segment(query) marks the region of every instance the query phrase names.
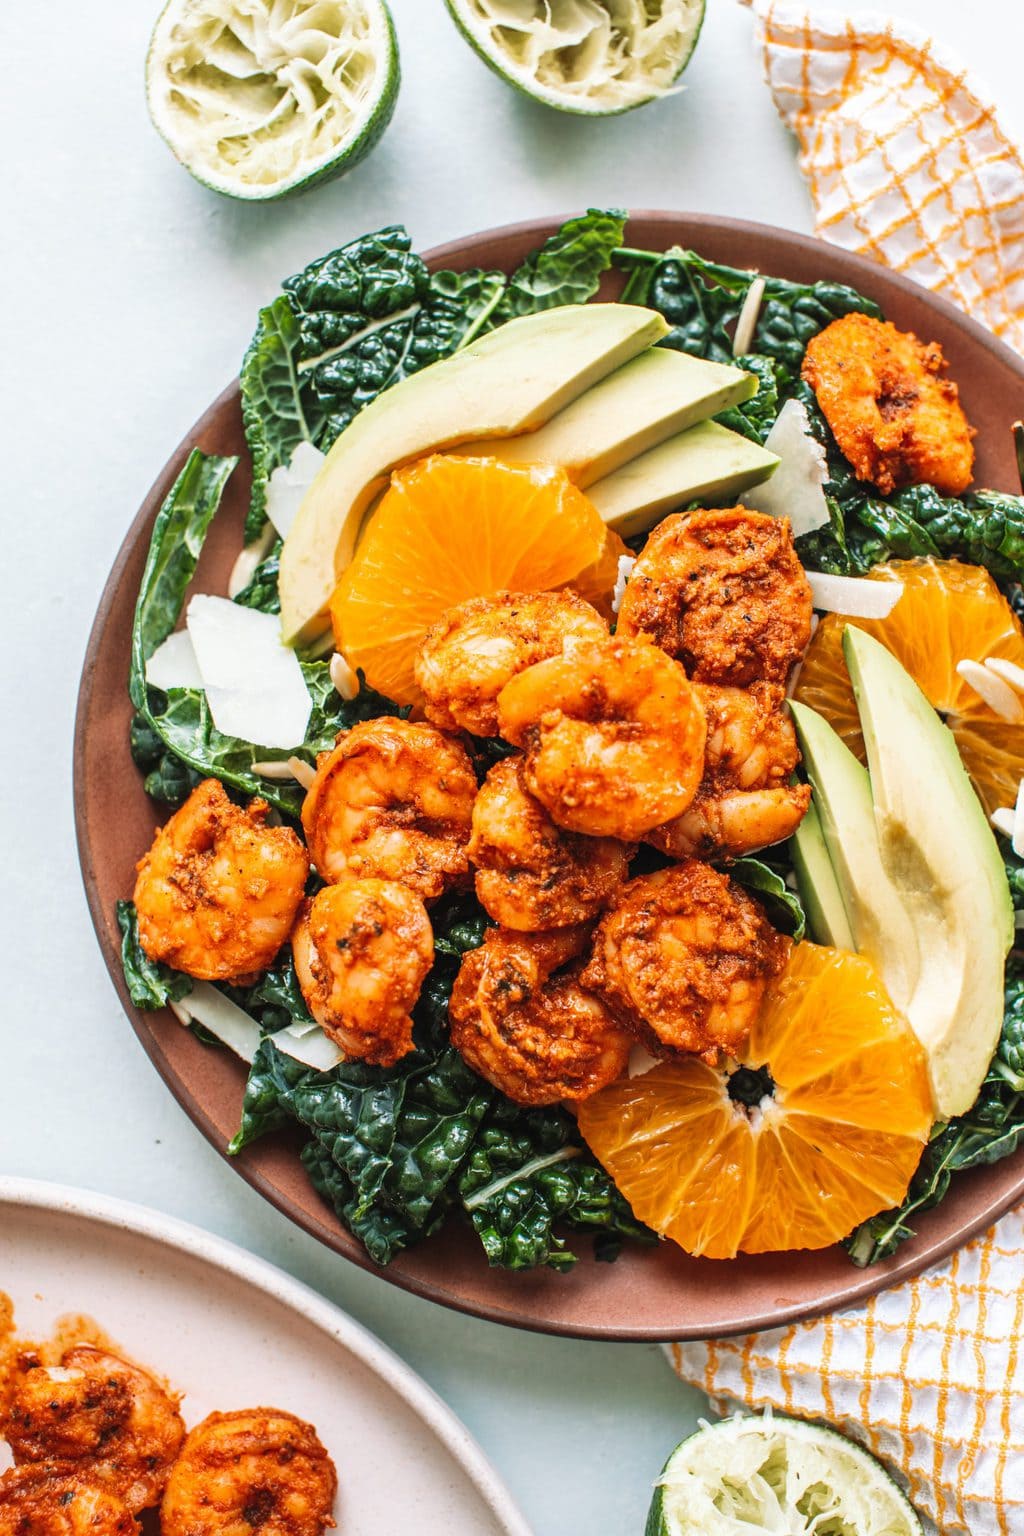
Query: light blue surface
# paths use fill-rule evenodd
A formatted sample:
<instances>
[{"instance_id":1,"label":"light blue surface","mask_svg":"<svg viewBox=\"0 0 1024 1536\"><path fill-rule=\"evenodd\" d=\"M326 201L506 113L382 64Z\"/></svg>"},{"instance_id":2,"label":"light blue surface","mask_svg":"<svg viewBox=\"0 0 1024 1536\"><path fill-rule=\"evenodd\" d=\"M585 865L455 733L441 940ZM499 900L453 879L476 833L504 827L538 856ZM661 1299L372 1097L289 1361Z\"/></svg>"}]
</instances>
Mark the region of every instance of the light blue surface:
<instances>
[{"instance_id":1,"label":"light blue surface","mask_svg":"<svg viewBox=\"0 0 1024 1536\"><path fill-rule=\"evenodd\" d=\"M748 13L730 0L713 0L684 94L621 119L587 123L532 105L499 83L457 37L440 0L393 0L406 74L395 119L379 149L349 177L294 201L265 207L231 204L191 182L151 129L143 103L142 60L156 5L149 0L59 0L46 6L5 6L0 23L0 140L5 154L0 353L5 571L0 616L3 651L2 902L6 955L0 1071L0 1171L83 1185L152 1205L221 1232L316 1285L397 1348L460 1413L504 1475L539 1536L640 1536L651 1482L668 1451L693 1426L703 1401L675 1381L656 1348L544 1339L461 1318L402 1294L320 1249L257 1197L227 1168L175 1105L126 1026L100 960L82 896L73 837L70 774L72 724L81 658L99 592L128 522L159 469L197 414L235 373L257 311L287 273L348 238L386 222L405 220L421 248L484 227L599 202L731 213L806 231L811 215L790 145L760 78ZM1024 132L1018 77L1021 24L1008 0L901 0L899 13L929 26L989 80L1012 131Z\"/></svg>"}]
</instances>

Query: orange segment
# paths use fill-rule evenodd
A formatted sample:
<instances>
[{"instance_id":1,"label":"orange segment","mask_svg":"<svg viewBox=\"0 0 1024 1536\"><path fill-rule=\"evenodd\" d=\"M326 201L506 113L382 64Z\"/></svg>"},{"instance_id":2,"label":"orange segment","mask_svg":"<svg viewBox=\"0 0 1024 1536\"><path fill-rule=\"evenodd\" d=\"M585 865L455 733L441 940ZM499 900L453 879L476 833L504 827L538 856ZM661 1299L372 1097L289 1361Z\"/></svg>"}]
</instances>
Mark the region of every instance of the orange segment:
<instances>
[{"instance_id":1,"label":"orange segment","mask_svg":"<svg viewBox=\"0 0 1024 1536\"><path fill-rule=\"evenodd\" d=\"M874 969L865 957L804 943L794 947L787 969L771 988L741 1058L711 1067L696 1058L664 1063L639 1078L620 1080L578 1106L579 1126L586 1141L641 1219L691 1253L724 1259L738 1254L826 1247L848 1235L859 1222L903 1200L934 1118L924 1053L908 1025L893 1008ZM752 1109L729 1093L736 1066L770 1073L769 1093Z\"/></svg>"},{"instance_id":2,"label":"orange segment","mask_svg":"<svg viewBox=\"0 0 1024 1536\"><path fill-rule=\"evenodd\" d=\"M958 661L1000 657L1024 667L1024 631L987 570L953 561L917 560L892 563L871 573L871 577L896 576L904 583L904 594L885 620L850 619L831 613L820 622L799 674L795 697L823 715L863 762L865 754L854 697L842 653L842 631L849 622L877 638L895 655L951 727L964 763L987 812L1015 803L1019 782L1024 773L1024 725L1004 721L956 671Z\"/></svg>"},{"instance_id":3,"label":"orange segment","mask_svg":"<svg viewBox=\"0 0 1024 1536\"><path fill-rule=\"evenodd\" d=\"M633 554L619 534L607 527L604 546L596 561L585 568L566 585L581 596L610 622L613 616L612 602L621 557Z\"/></svg>"},{"instance_id":4,"label":"orange segment","mask_svg":"<svg viewBox=\"0 0 1024 1536\"><path fill-rule=\"evenodd\" d=\"M469 598L501 590L548 590L567 584L601 559L606 549L606 527L592 505L561 469L542 465L507 465L491 459L434 455L397 472L368 523L353 560L340 581L330 605L336 643L353 667L362 667L371 686L404 704L420 701L412 666L425 631L446 609Z\"/></svg>"}]
</instances>

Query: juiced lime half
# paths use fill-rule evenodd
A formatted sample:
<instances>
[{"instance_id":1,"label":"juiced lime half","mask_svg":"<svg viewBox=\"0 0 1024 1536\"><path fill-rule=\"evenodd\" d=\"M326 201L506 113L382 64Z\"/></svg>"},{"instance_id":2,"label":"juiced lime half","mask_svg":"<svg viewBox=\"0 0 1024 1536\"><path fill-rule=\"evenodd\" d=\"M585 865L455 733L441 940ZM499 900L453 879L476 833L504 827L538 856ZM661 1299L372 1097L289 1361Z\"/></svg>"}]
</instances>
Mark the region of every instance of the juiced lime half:
<instances>
[{"instance_id":1,"label":"juiced lime half","mask_svg":"<svg viewBox=\"0 0 1024 1536\"><path fill-rule=\"evenodd\" d=\"M372 148L392 118L399 84L398 51L391 17L383 0L168 0L154 30L147 61L147 99L154 123L180 162L200 181L219 192L249 200L272 199L338 175L352 167Z\"/></svg>"},{"instance_id":2,"label":"juiced lime half","mask_svg":"<svg viewBox=\"0 0 1024 1536\"><path fill-rule=\"evenodd\" d=\"M655 1492L646 1527L646 1536L751 1536L769 1531L777 1536L924 1536L921 1522L897 1484L875 1458L834 1430L803 1421L769 1415L731 1418L702 1428L678 1447L667 1462Z\"/></svg>"},{"instance_id":3,"label":"juiced lime half","mask_svg":"<svg viewBox=\"0 0 1024 1536\"><path fill-rule=\"evenodd\" d=\"M446 0L448 9L463 34L489 66L519 90L557 109L581 114L606 115L627 111L669 92L691 56L703 22L706 0Z\"/></svg>"}]
</instances>

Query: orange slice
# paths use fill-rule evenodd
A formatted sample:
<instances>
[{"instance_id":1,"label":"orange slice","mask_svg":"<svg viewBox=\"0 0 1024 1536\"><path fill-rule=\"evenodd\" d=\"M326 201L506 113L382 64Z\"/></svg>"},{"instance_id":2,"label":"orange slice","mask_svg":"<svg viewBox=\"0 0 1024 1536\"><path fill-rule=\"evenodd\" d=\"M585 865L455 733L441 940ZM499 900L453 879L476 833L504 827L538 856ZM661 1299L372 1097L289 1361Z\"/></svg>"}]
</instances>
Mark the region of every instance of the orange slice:
<instances>
[{"instance_id":1,"label":"orange slice","mask_svg":"<svg viewBox=\"0 0 1024 1536\"><path fill-rule=\"evenodd\" d=\"M1002 658L1024 668L1024 631L989 573L982 568L951 561L924 559L891 563L872 572L872 577L896 577L904 583L904 592L889 616L882 620L852 619L829 613L819 625L802 666L795 691L796 698L822 714L863 762L865 753L855 701L842 652L842 630L851 622L876 638L894 654L950 726L966 769L987 812L1015 804L1019 782L1024 774L1024 725L1005 721L956 671L958 661Z\"/></svg>"},{"instance_id":2,"label":"orange slice","mask_svg":"<svg viewBox=\"0 0 1024 1536\"><path fill-rule=\"evenodd\" d=\"M618 534L612 528L606 528L604 547L596 560L565 585L580 595L610 622L614 615L612 605L615 587L618 576L620 558L633 553Z\"/></svg>"},{"instance_id":3,"label":"orange slice","mask_svg":"<svg viewBox=\"0 0 1024 1536\"><path fill-rule=\"evenodd\" d=\"M566 584L600 560L606 550L606 529L596 509L560 468L542 465L507 465L492 459L434 455L398 471L370 519L353 560L340 581L330 605L336 642L352 667L362 668L370 685L403 704L420 700L413 674L414 658L426 630L446 609L465 600L504 589L516 591L549 590Z\"/></svg>"},{"instance_id":4,"label":"orange slice","mask_svg":"<svg viewBox=\"0 0 1024 1536\"><path fill-rule=\"evenodd\" d=\"M711 1066L696 1058L661 1064L641 1077L620 1080L578 1105L579 1126L584 1138L640 1218L692 1254L725 1259L737 1254L826 1247L848 1235L859 1222L903 1200L934 1119L925 1056L910 1028L894 1010L873 967L863 956L803 943L794 948L787 970L768 991L759 1019L739 1060Z\"/></svg>"}]
</instances>

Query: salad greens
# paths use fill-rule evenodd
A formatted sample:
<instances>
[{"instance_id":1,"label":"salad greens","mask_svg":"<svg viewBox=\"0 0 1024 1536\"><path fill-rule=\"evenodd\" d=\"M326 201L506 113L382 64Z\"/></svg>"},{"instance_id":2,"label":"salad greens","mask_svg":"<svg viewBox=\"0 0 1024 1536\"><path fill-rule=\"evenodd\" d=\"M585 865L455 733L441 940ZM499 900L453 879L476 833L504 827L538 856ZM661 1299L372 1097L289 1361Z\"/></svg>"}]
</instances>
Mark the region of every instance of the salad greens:
<instances>
[{"instance_id":1,"label":"salad greens","mask_svg":"<svg viewBox=\"0 0 1024 1536\"><path fill-rule=\"evenodd\" d=\"M623 301L657 307L673 328L663 344L750 369L760 378L759 394L718 418L733 430L763 442L785 400L799 398L828 457L831 526L799 541L808 567L858 575L888 556L939 555L986 565L1018 603L1024 564L1024 498L983 491L951 500L922 485L883 498L855 479L799 371L808 340L833 320L857 309L877 316L877 307L844 285L768 279L749 354L734 359L731 334L755 274L727 268L680 249L661 254L622 248L624 214L593 209L568 223L514 272L429 272L401 227L386 228L332 251L283 283L281 294L263 310L242 367L243 418L254 470L246 537L252 541L265 529L267 480L304 440L325 451L355 415L384 389L511 317L591 298L610 265L625 272ZM384 1263L456 1214L473 1226L490 1264L516 1269L544 1265L562 1271L576 1262L561 1233L567 1228L594 1232L597 1257L613 1257L622 1238L651 1238L581 1141L573 1118L560 1109L520 1109L475 1075L447 1041L447 1002L462 956L481 942L488 922L473 897L461 893L434 909L435 961L415 1011L414 1052L387 1070L352 1061L320 1073L284 1054L266 1037L291 1024L312 1025L287 952L253 987L222 989L257 1022L264 1037L249 1072L234 1153L269 1132L291 1126L302 1139L301 1157L312 1182L377 1262ZM144 680L147 659L179 623L185 594L235 461L194 452L158 513L135 616L131 659L132 751L153 797L176 805L208 774L242 794L262 794L285 816L296 818L304 795L298 784L256 776L255 761L283 756L218 733L199 689L159 691ZM955 1172L1007 1155L1024 1142L1024 966L1011 956L1002 1041L972 1112L936 1129L903 1206L865 1223L848 1242L858 1265L886 1257L911 1233L913 1217L942 1199ZM338 697L324 661L302 664L314 707L302 756L308 762L355 720L404 711L364 686L353 703ZM729 874L759 894L779 927L801 939L806 917L792 889L788 845L729 864ZM147 959L139 944L134 908L124 901L118 907L125 977L135 1005L152 1009L188 995L190 979ZM235 601L268 613L279 611L277 540ZM472 743L479 777L510 748L496 740ZM1016 908L1024 912L1024 864L1011 859L1007 874Z\"/></svg>"}]
</instances>

